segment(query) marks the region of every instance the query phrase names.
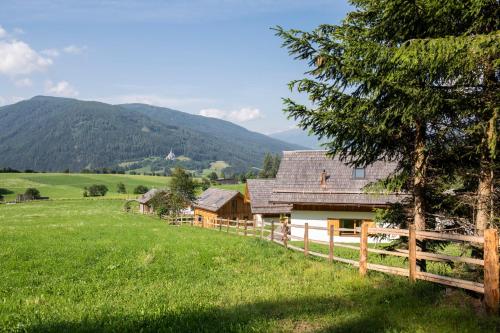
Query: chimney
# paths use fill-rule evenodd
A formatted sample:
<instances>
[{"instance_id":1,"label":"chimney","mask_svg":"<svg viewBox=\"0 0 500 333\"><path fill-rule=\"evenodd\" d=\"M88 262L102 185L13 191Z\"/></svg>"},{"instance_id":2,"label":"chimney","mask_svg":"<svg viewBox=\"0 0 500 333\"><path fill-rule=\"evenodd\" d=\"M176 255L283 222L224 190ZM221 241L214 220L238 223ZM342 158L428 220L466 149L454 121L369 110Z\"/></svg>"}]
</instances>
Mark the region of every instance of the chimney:
<instances>
[{"instance_id":1,"label":"chimney","mask_svg":"<svg viewBox=\"0 0 500 333\"><path fill-rule=\"evenodd\" d=\"M322 189L326 189L326 183L327 177L326 170L323 170L321 174L320 185Z\"/></svg>"}]
</instances>

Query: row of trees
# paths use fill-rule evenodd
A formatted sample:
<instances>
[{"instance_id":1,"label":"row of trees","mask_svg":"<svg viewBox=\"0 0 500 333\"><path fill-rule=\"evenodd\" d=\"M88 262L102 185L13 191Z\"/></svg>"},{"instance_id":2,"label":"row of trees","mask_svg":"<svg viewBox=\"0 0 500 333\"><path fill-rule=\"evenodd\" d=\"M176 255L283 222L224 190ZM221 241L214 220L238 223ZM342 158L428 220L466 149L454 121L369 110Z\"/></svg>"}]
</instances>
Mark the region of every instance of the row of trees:
<instances>
[{"instance_id":1,"label":"row of trees","mask_svg":"<svg viewBox=\"0 0 500 333\"><path fill-rule=\"evenodd\" d=\"M412 194L412 201L405 204L412 209L407 221L399 218L399 223L414 223L418 229L432 228L443 221L452 222L453 227L482 234L485 228L499 224L498 146L500 96L500 3L495 0L475 0L453 1L429 0L410 1L402 0L351 0L353 9L339 25L324 24L309 32L276 28L276 32L291 55L299 60L307 61L309 68L305 78L290 82L290 89L307 94L312 105L303 105L291 99L285 99L285 110L289 116L299 121L299 125L326 140L329 153L338 156L351 165L362 166L381 160L398 161L398 167L395 173L381 184L385 191L406 191Z\"/></svg>"}]
</instances>

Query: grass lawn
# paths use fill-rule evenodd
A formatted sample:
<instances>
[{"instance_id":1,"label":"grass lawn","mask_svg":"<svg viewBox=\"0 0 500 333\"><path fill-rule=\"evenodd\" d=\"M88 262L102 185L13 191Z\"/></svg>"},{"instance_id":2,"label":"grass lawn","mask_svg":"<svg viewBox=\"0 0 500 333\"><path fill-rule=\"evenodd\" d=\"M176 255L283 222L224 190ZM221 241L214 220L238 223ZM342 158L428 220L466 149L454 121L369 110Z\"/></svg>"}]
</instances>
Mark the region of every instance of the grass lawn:
<instances>
[{"instance_id":1,"label":"grass lawn","mask_svg":"<svg viewBox=\"0 0 500 333\"><path fill-rule=\"evenodd\" d=\"M103 174L75 174L53 173L0 173L0 188L14 192L4 196L6 201L15 199L17 193L23 193L29 187L34 187L40 190L42 196L47 196L51 199L81 199L83 194L83 188L95 184L103 184L107 186L109 190L105 198L135 198L137 195L132 194L133 189L138 185L144 185L148 187L165 187L169 180L168 177L133 175ZM120 194L116 192L116 187L119 182L124 183L129 194Z\"/></svg>"},{"instance_id":2,"label":"grass lawn","mask_svg":"<svg viewBox=\"0 0 500 333\"><path fill-rule=\"evenodd\" d=\"M476 313L477 302L463 292L420 281L412 286L405 278L372 272L362 280L355 269L340 263L331 264L319 259L309 258L268 242L198 228L169 226L155 218L122 212L122 200L65 200L0 206L0 331L59 332L91 331L248 332L284 331L289 332L489 332L500 329L500 319Z\"/></svg>"}]
</instances>

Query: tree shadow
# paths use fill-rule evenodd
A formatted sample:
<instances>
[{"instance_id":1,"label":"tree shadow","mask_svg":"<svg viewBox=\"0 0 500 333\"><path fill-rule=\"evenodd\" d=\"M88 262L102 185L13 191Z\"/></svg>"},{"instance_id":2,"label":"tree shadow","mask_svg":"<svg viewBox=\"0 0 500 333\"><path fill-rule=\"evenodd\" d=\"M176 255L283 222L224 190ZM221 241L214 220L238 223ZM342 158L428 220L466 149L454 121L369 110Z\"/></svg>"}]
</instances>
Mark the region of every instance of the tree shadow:
<instances>
[{"instance_id":1,"label":"tree shadow","mask_svg":"<svg viewBox=\"0 0 500 333\"><path fill-rule=\"evenodd\" d=\"M201 306L165 312L157 315L124 314L120 316L112 315L93 318L91 313L86 319L79 321L48 322L27 328L29 332L144 332L253 332L282 331L305 332L388 332L411 331L415 323L425 331L434 331L437 326L452 331L481 331L496 331L500 329L500 323L497 317L491 318L477 317L470 309L449 307L436 312L441 306L440 301L443 295L443 288L426 283L417 283L406 288L386 286L379 289L367 286L343 296L313 297L291 297L284 299L268 300L225 307L212 306L208 307Z\"/></svg>"}]
</instances>

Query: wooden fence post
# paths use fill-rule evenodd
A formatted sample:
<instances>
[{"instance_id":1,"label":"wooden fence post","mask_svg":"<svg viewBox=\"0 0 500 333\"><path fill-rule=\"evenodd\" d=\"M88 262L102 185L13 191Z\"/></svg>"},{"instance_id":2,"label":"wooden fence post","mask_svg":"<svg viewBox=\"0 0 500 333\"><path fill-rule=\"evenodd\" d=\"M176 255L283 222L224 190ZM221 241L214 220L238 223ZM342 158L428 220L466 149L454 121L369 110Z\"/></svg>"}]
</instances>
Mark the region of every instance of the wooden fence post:
<instances>
[{"instance_id":1,"label":"wooden fence post","mask_svg":"<svg viewBox=\"0 0 500 333\"><path fill-rule=\"evenodd\" d=\"M244 236L247 236L247 229L248 221L246 220L244 220Z\"/></svg>"},{"instance_id":2,"label":"wooden fence post","mask_svg":"<svg viewBox=\"0 0 500 333\"><path fill-rule=\"evenodd\" d=\"M261 220L261 229L260 238L263 239L264 237L264 220Z\"/></svg>"},{"instance_id":3,"label":"wooden fence post","mask_svg":"<svg viewBox=\"0 0 500 333\"><path fill-rule=\"evenodd\" d=\"M240 223L239 218L236 219L237 223L236 234L239 235L239 231Z\"/></svg>"},{"instance_id":4,"label":"wooden fence post","mask_svg":"<svg viewBox=\"0 0 500 333\"><path fill-rule=\"evenodd\" d=\"M330 226L329 243L329 261L332 262L333 262L334 248L334 226L332 223Z\"/></svg>"},{"instance_id":5,"label":"wooden fence post","mask_svg":"<svg viewBox=\"0 0 500 333\"><path fill-rule=\"evenodd\" d=\"M226 220L227 224L226 232L229 233L230 226L229 221L229 219Z\"/></svg>"},{"instance_id":6,"label":"wooden fence post","mask_svg":"<svg viewBox=\"0 0 500 333\"><path fill-rule=\"evenodd\" d=\"M484 231L484 302L487 312L491 314L498 314L500 297L499 288L499 266L498 243L499 240L498 235L498 231L495 229L488 229Z\"/></svg>"},{"instance_id":7,"label":"wooden fence post","mask_svg":"<svg viewBox=\"0 0 500 333\"><path fill-rule=\"evenodd\" d=\"M215 221L218 221L219 227L219 231L222 231L222 219L218 219Z\"/></svg>"},{"instance_id":8,"label":"wooden fence post","mask_svg":"<svg viewBox=\"0 0 500 333\"><path fill-rule=\"evenodd\" d=\"M359 272L361 276L365 276L367 271L367 267L368 245L368 223L364 222L363 222L361 226L360 252L359 263Z\"/></svg>"},{"instance_id":9,"label":"wooden fence post","mask_svg":"<svg viewBox=\"0 0 500 333\"><path fill-rule=\"evenodd\" d=\"M283 236L282 240L285 248L288 248L288 235L287 220L285 219L283 219L283 226L282 230Z\"/></svg>"},{"instance_id":10,"label":"wooden fence post","mask_svg":"<svg viewBox=\"0 0 500 333\"><path fill-rule=\"evenodd\" d=\"M417 262L416 253L416 228L414 224L409 225L409 236L408 240L409 258L408 256L409 264L409 278L411 282L415 282L416 280L416 260Z\"/></svg>"},{"instance_id":11,"label":"wooden fence post","mask_svg":"<svg viewBox=\"0 0 500 333\"><path fill-rule=\"evenodd\" d=\"M304 226L304 255L307 256L308 256L309 252L309 238L308 233L309 229L308 227L308 223L306 222Z\"/></svg>"},{"instance_id":12,"label":"wooden fence post","mask_svg":"<svg viewBox=\"0 0 500 333\"><path fill-rule=\"evenodd\" d=\"M271 241L274 241L274 220L272 220L271 223L271 228L272 226L271 231Z\"/></svg>"}]
</instances>

